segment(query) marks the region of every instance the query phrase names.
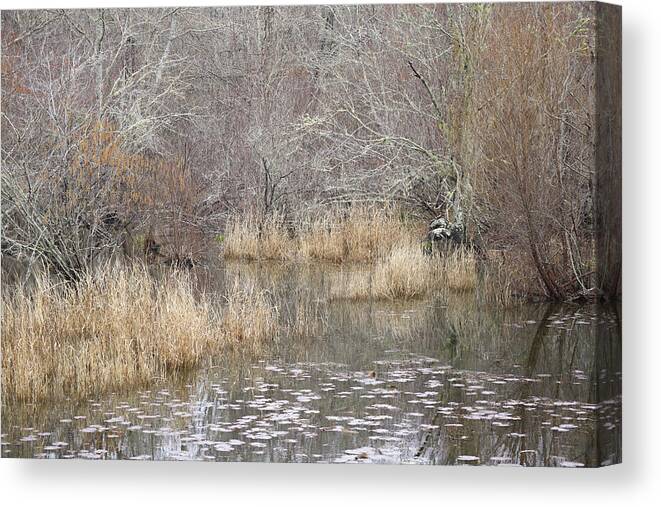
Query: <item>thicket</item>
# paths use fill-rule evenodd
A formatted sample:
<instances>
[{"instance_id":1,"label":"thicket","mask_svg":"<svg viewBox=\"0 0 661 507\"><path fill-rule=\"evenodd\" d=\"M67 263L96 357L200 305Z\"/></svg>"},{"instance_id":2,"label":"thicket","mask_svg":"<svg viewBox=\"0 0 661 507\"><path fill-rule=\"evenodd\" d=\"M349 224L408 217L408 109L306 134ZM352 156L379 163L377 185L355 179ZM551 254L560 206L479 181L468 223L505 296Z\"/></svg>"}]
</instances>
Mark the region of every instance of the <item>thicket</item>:
<instances>
[{"instance_id":1,"label":"thicket","mask_svg":"<svg viewBox=\"0 0 661 507\"><path fill-rule=\"evenodd\" d=\"M466 239L487 269L496 258L498 269L490 279L509 272L515 291L555 300L598 294L594 289L595 5L590 3L479 5L475 4L78 10L2 11L2 258L16 258L32 271L43 267L77 283L91 267L117 254L188 266L205 256L210 239L225 243L228 256L282 256L283 249L272 251L271 224L318 220L316 228L331 236L336 212L365 206L400 209L414 230L441 216L466 231ZM309 257L362 256L370 245L362 241L333 251L319 251L317 241L302 243ZM250 216L258 237L236 237L238 217Z\"/></svg>"}]
</instances>

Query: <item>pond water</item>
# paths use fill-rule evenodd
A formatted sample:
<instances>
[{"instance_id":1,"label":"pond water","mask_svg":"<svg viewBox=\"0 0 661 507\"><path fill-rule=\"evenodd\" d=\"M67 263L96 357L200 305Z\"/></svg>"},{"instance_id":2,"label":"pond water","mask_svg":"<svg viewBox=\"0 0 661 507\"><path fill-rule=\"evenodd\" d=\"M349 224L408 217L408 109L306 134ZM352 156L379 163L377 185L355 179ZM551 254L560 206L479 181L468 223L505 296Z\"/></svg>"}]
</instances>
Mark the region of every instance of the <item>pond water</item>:
<instances>
[{"instance_id":1,"label":"pond water","mask_svg":"<svg viewBox=\"0 0 661 507\"><path fill-rule=\"evenodd\" d=\"M148 390L107 394L91 400L58 400L40 405L4 404L2 414L2 457L351 463L395 463L591 467L621 462L621 328L618 307L527 305L506 309L475 304L474 295L446 295L413 302L331 302L323 298L325 284L337 282L327 273L315 273L314 282L299 273L258 268L234 268L230 276L251 276L262 280L282 303L282 317L297 310L290 293L305 287L305 298L316 303L322 325L308 337L283 335L258 356L230 356L196 372L156 380Z\"/></svg>"}]
</instances>

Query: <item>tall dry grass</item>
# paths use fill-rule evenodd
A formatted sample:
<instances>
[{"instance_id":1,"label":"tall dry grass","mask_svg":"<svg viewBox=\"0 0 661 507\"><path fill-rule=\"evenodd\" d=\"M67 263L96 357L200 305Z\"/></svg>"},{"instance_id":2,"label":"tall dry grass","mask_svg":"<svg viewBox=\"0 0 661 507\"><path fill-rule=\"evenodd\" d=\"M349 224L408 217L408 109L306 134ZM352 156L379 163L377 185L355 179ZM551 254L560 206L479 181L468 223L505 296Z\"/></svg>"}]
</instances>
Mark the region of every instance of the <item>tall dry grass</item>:
<instances>
[{"instance_id":1,"label":"tall dry grass","mask_svg":"<svg viewBox=\"0 0 661 507\"><path fill-rule=\"evenodd\" d=\"M46 276L39 276L31 290L20 289L11 293L4 290L2 300L2 394L7 398L28 400L69 395L83 396L132 384L145 383L170 371L191 368L236 345L253 350L274 334L277 324L277 316L264 294L237 284L230 291L225 312L203 296L196 297L189 276L176 272L169 273L157 280L142 266L123 267L116 266L103 269L87 276L76 286L58 284Z\"/></svg>"},{"instance_id":2,"label":"tall dry grass","mask_svg":"<svg viewBox=\"0 0 661 507\"><path fill-rule=\"evenodd\" d=\"M330 294L331 299L365 300L370 299L377 300L414 299L425 295L434 281L435 267L430 258L423 253L422 249L410 243L405 243L395 246L388 252L380 257L371 267L364 269L353 267L340 273L335 282L331 285Z\"/></svg>"},{"instance_id":3,"label":"tall dry grass","mask_svg":"<svg viewBox=\"0 0 661 507\"><path fill-rule=\"evenodd\" d=\"M440 250L431 256L424 255L417 240L424 235L424 230L416 230L415 225L403 221L396 209L382 209L371 207L354 207L347 209L334 208L312 218L300 219L295 224L287 223L282 215L275 213L261 223L253 214L234 217L229 223L224 253L226 259L327 262L343 266L341 272L333 274L335 281L329 295L331 299L361 300L370 299L414 299L434 291L475 291L481 301L492 304L509 305L515 300L514 293L532 293L533 287L515 289L519 284L517 274L522 261L510 260L506 267L500 257L484 261L482 274L478 277L476 257L472 251L452 246Z\"/></svg>"},{"instance_id":4,"label":"tall dry grass","mask_svg":"<svg viewBox=\"0 0 661 507\"><path fill-rule=\"evenodd\" d=\"M233 217L228 224L224 247L224 255L225 259L244 260L283 260L318 261L340 263L370 262L387 253L395 244L412 238L416 234L411 229L410 224L405 224L394 210L387 210L376 208L354 207L348 210L336 209L328 210L325 214L309 219L300 219L294 224L288 224L282 214L274 213L263 219L252 213Z\"/></svg>"},{"instance_id":5,"label":"tall dry grass","mask_svg":"<svg viewBox=\"0 0 661 507\"><path fill-rule=\"evenodd\" d=\"M291 237L286 224L284 215L276 212L262 219L256 213L249 213L232 217L228 224L225 237L223 254L226 259L237 260L288 260L292 258L296 251L295 247L297 240Z\"/></svg>"},{"instance_id":6,"label":"tall dry grass","mask_svg":"<svg viewBox=\"0 0 661 507\"><path fill-rule=\"evenodd\" d=\"M397 244L411 239L415 233L410 226L401 220L395 210L387 210L376 208L354 207L347 211L335 209L304 224L300 236L300 254L305 259L338 263L367 262L374 261L386 254Z\"/></svg>"},{"instance_id":7,"label":"tall dry grass","mask_svg":"<svg viewBox=\"0 0 661 507\"><path fill-rule=\"evenodd\" d=\"M254 352L258 351L266 340L276 335L278 331L278 309L271 301L266 291L260 289L253 283L236 279L230 289L227 298L227 307L224 312L221 325L227 339L234 345L240 346L240 350Z\"/></svg>"},{"instance_id":8,"label":"tall dry grass","mask_svg":"<svg viewBox=\"0 0 661 507\"><path fill-rule=\"evenodd\" d=\"M430 256L425 254L419 244L408 241L394 245L387 253L383 255L368 269L351 268L339 274L332 286L330 294L331 299L366 300L409 300L423 297L434 292L471 290L476 287L477 279L474 256L467 252L459 251L442 256Z\"/></svg>"},{"instance_id":9,"label":"tall dry grass","mask_svg":"<svg viewBox=\"0 0 661 507\"><path fill-rule=\"evenodd\" d=\"M443 255L441 259L439 277L442 281L445 287L453 291L466 291L475 290L478 284L478 279L475 255L470 251L463 249L456 249Z\"/></svg>"},{"instance_id":10,"label":"tall dry grass","mask_svg":"<svg viewBox=\"0 0 661 507\"><path fill-rule=\"evenodd\" d=\"M422 249L417 245L406 243L397 245L380 260L376 264L374 271L372 296L378 299L412 299L424 296L427 292L436 282L437 266L433 259L423 253Z\"/></svg>"},{"instance_id":11,"label":"tall dry grass","mask_svg":"<svg viewBox=\"0 0 661 507\"><path fill-rule=\"evenodd\" d=\"M373 207L353 207L348 209L334 208L312 218L300 218L292 224L286 222L283 215L275 213L263 221L258 220L254 214L233 217L229 223L224 253L225 258L243 260L269 260L315 262L327 262L344 266L341 273L334 273L335 283L330 292L330 299L362 300L367 299L414 299L434 291L475 291L483 302L504 305L512 304L516 277L516 266L511 264L507 270L501 261L488 260L483 267L482 274L478 277L476 257L470 250L452 247L442 249L434 256L428 257L423 254L417 240L424 235L424 230L417 230L414 224L403 222L396 209L381 209ZM301 315L297 320L302 321L308 318Z\"/></svg>"}]
</instances>

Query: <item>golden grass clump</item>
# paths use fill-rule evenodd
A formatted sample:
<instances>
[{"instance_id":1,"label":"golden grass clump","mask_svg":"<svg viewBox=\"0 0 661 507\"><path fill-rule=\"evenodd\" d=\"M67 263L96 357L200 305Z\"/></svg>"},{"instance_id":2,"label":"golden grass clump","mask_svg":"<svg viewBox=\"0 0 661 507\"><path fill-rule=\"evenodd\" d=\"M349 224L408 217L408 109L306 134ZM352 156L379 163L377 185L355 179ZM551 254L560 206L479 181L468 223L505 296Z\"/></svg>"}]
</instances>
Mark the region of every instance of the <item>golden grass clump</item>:
<instances>
[{"instance_id":1,"label":"golden grass clump","mask_svg":"<svg viewBox=\"0 0 661 507\"><path fill-rule=\"evenodd\" d=\"M189 275L172 271L157 279L142 266L124 267L106 267L87 276L76 286L57 284L45 275L38 276L35 286L28 290L4 291L2 298L2 395L8 398L30 400L68 395L84 396L133 384L145 383L170 371L191 368L236 344L249 344L251 351L273 335L277 321L263 294L237 286L229 293L227 310L223 313L203 296L196 297Z\"/></svg>"},{"instance_id":2,"label":"golden grass clump","mask_svg":"<svg viewBox=\"0 0 661 507\"><path fill-rule=\"evenodd\" d=\"M232 260L288 260L319 261L339 263L371 262L386 254L395 244L411 239L414 233L407 224L403 223L394 211L371 208L354 207L348 210L335 209L310 220L300 220L295 227L289 227L283 215L278 213L274 213L261 220L253 213L235 216L229 221L224 245L224 258Z\"/></svg>"},{"instance_id":3,"label":"golden grass clump","mask_svg":"<svg viewBox=\"0 0 661 507\"><path fill-rule=\"evenodd\" d=\"M463 249L456 249L442 256L442 265L440 278L448 289L455 291L467 291L474 290L477 285L477 278L476 260L473 253Z\"/></svg>"},{"instance_id":4,"label":"golden grass clump","mask_svg":"<svg viewBox=\"0 0 661 507\"><path fill-rule=\"evenodd\" d=\"M350 269L340 274L338 278L331 288L330 299L367 300L407 300L421 298L434 291L464 291L476 289L477 277L474 255L464 251L449 252L440 256L426 255L420 245L409 241L397 244L377 260L371 269Z\"/></svg>"},{"instance_id":5,"label":"golden grass clump","mask_svg":"<svg viewBox=\"0 0 661 507\"><path fill-rule=\"evenodd\" d=\"M340 274L340 280L331 286L331 299L365 300L370 299L380 300L413 299L424 296L433 282L435 267L432 259L424 254L420 247L409 242L396 245L387 253L377 260L373 268L367 270L351 269Z\"/></svg>"},{"instance_id":6,"label":"golden grass clump","mask_svg":"<svg viewBox=\"0 0 661 507\"><path fill-rule=\"evenodd\" d=\"M76 287L55 284L45 276L38 277L35 287L29 292L23 289L2 298L3 325L2 330L2 374L4 395L19 398L37 398L50 393L60 394L71 393L88 394L96 391L116 388L125 383L144 382L169 370L186 368L195 365L223 342L220 329L214 325L214 316L208 303L195 300L189 280L177 273L155 281L144 267L121 268L114 267L86 276Z\"/></svg>"},{"instance_id":7,"label":"golden grass clump","mask_svg":"<svg viewBox=\"0 0 661 507\"><path fill-rule=\"evenodd\" d=\"M425 255L420 247L413 244L407 243L397 245L381 260L375 266L373 282L373 296L377 299L412 299L424 296L434 282L435 268L433 261L429 256Z\"/></svg>"},{"instance_id":8,"label":"golden grass clump","mask_svg":"<svg viewBox=\"0 0 661 507\"><path fill-rule=\"evenodd\" d=\"M234 260L290 260L296 251L296 240L290 237L284 215L277 212L269 215L263 220L253 213L234 216L228 224L226 236L224 242L224 258Z\"/></svg>"},{"instance_id":9,"label":"golden grass clump","mask_svg":"<svg viewBox=\"0 0 661 507\"><path fill-rule=\"evenodd\" d=\"M366 262L373 261L390 251L395 244L411 238L412 234L411 230L402 222L394 211L372 208L353 207L349 211L335 210L306 224L301 235L300 253L305 259L326 261L336 263L351 262Z\"/></svg>"},{"instance_id":10,"label":"golden grass clump","mask_svg":"<svg viewBox=\"0 0 661 507\"><path fill-rule=\"evenodd\" d=\"M243 281L236 279L230 289L227 299L227 307L223 316L221 325L232 344L240 346L241 350L257 351L263 342L275 336L278 331L278 310L271 302L266 291L258 289L254 283Z\"/></svg>"}]
</instances>

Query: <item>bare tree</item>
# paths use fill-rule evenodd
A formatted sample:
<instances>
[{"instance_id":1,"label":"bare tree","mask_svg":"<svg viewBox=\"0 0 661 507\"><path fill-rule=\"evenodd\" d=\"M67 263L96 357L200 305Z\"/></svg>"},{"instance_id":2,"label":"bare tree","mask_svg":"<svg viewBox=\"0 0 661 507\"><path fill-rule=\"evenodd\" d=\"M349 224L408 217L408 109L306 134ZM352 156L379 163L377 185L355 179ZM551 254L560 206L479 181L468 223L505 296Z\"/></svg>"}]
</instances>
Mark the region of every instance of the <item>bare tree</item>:
<instances>
[{"instance_id":1,"label":"bare tree","mask_svg":"<svg viewBox=\"0 0 661 507\"><path fill-rule=\"evenodd\" d=\"M590 293L594 267L594 58L595 10L588 5L517 5L448 4L442 5L333 6L16 11L2 12L2 122L3 202L3 252L33 259L36 239L73 226L75 241L64 249L83 265L128 244L158 243L159 259L191 259L204 253L204 240L222 231L227 215L250 211L264 218L275 212L290 217L329 205L396 204L406 213L427 219L443 217L484 253L498 249L521 277L520 289L557 299Z\"/></svg>"}]
</instances>

